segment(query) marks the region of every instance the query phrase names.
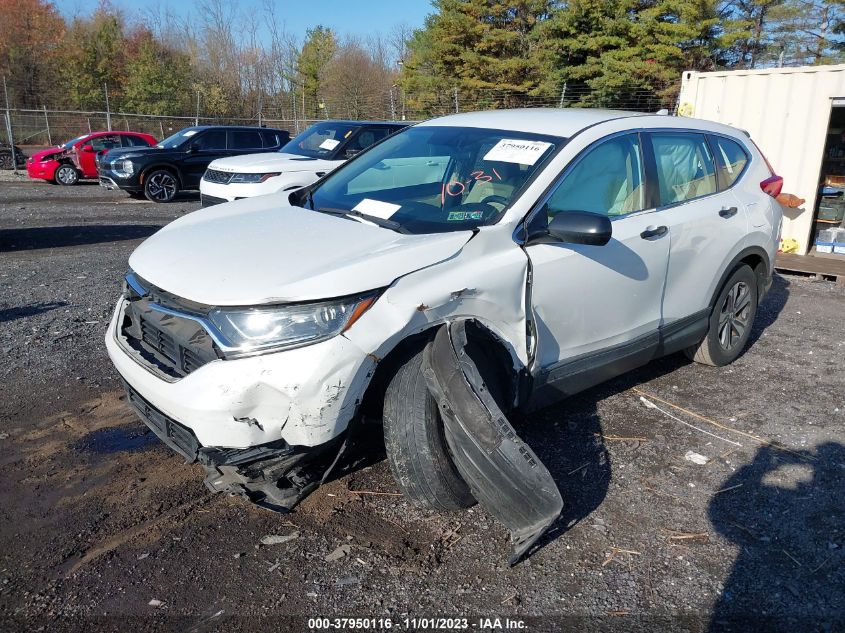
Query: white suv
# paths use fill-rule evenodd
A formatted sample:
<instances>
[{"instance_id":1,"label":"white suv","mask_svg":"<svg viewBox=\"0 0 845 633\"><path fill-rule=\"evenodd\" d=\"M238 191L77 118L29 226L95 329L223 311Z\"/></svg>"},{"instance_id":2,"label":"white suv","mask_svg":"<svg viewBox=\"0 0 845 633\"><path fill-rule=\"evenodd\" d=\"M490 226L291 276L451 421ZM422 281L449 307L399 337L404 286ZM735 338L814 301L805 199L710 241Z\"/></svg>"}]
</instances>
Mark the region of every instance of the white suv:
<instances>
[{"instance_id":1,"label":"white suv","mask_svg":"<svg viewBox=\"0 0 845 633\"><path fill-rule=\"evenodd\" d=\"M204 207L245 198L285 191L291 191L312 183L334 169L353 156L397 131L407 127L406 123L347 121L332 120L316 123L291 140L277 152L250 154L219 159L210 163L200 183L201 202Z\"/></svg>"},{"instance_id":2,"label":"white suv","mask_svg":"<svg viewBox=\"0 0 845 633\"><path fill-rule=\"evenodd\" d=\"M206 467L209 488L239 493L269 508L288 509L329 476L360 419L382 418L387 457L400 489L417 505L441 509L463 508L478 501L511 530L515 562L560 513L562 497L548 471L508 424L506 413L516 407L530 411L662 356L681 351L697 361L718 366L734 361L746 346L759 302L770 285L782 215L775 199L782 184L745 132L706 121L614 111L534 109L460 114L436 119L403 130L359 155L317 183L290 194L252 199L189 214L164 228L133 252L123 293L106 336L108 350L142 419L173 449Z\"/></svg>"}]
</instances>

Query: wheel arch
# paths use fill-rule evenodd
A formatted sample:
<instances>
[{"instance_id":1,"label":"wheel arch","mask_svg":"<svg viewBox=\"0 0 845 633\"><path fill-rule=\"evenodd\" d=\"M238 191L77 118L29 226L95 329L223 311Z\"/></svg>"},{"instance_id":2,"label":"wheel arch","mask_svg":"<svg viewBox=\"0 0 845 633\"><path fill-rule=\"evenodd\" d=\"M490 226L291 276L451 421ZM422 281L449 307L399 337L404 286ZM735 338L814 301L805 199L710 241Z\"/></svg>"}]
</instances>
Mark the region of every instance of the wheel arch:
<instances>
[{"instance_id":1,"label":"wheel arch","mask_svg":"<svg viewBox=\"0 0 845 633\"><path fill-rule=\"evenodd\" d=\"M754 271L757 280L758 304L765 292L768 279L771 275L773 270L769 256L766 250L759 246L749 246L739 251L723 268L723 272L715 285L711 290L708 307L711 311L725 283L738 266L746 264Z\"/></svg>"},{"instance_id":2,"label":"wheel arch","mask_svg":"<svg viewBox=\"0 0 845 633\"><path fill-rule=\"evenodd\" d=\"M428 325L425 329L411 333L403 337L379 360L362 397L360 412L377 419L381 418L384 396L390 380L401 365L426 346L434 337L439 329L445 325L445 320ZM527 375L525 367L501 335L497 334L494 328L477 317L465 316L451 319L448 321L466 321L472 326L468 328L468 333L475 343L486 346L496 360L496 369L504 379L502 384L507 386L507 392L501 395L504 401L516 404L522 395L524 381Z\"/></svg>"},{"instance_id":3,"label":"wheel arch","mask_svg":"<svg viewBox=\"0 0 845 633\"><path fill-rule=\"evenodd\" d=\"M139 182L141 186L143 186L147 175L153 171L160 170L166 170L173 174L176 178L181 190L182 187L182 178L180 170L175 165L167 163L158 163L141 169L139 176Z\"/></svg>"}]
</instances>

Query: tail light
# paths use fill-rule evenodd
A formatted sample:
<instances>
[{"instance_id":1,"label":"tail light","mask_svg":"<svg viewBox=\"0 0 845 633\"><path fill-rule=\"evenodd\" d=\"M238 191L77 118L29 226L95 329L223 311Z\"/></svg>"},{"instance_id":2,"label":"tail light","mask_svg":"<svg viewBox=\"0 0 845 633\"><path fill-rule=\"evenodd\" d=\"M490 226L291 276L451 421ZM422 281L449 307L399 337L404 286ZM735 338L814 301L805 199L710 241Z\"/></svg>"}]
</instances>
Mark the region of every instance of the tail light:
<instances>
[{"instance_id":1,"label":"tail light","mask_svg":"<svg viewBox=\"0 0 845 633\"><path fill-rule=\"evenodd\" d=\"M773 174L772 176L762 181L760 184L761 189L767 194L774 198L776 198L781 193L783 185L783 178Z\"/></svg>"},{"instance_id":2,"label":"tail light","mask_svg":"<svg viewBox=\"0 0 845 633\"><path fill-rule=\"evenodd\" d=\"M777 175L766 157L753 139L750 139L757 149L764 161L771 175L760 183L761 190L775 199L781 193L783 185L783 178Z\"/></svg>"}]
</instances>

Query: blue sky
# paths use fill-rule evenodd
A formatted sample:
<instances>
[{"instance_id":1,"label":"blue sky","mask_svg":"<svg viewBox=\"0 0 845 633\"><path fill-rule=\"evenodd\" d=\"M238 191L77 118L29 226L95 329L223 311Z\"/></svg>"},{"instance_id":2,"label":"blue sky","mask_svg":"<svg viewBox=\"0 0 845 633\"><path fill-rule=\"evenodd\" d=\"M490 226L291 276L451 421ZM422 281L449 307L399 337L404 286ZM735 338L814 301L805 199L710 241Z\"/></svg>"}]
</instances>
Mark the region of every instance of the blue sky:
<instances>
[{"instance_id":1,"label":"blue sky","mask_svg":"<svg viewBox=\"0 0 845 633\"><path fill-rule=\"evenodd\" d=\"M320 24L332 28L339 34L349 34L365 37L376 32L387 34L395 24L402 23L414 28L421 26L426 15L432 11L431 0L271 0L275 4L278 15L283 18L287 31L302 39L306 29ZM112 5L121 9L131 18L139 15L139 6L153 7L157 6L168 7L171 11L188 18L194 9L194 0L151 0L140 3L136 0L111 0ZM99 4L97 0L54 0L57 7L66 17L90 14ZM226 0L248 12L261 10L265 0Z\"/></svg>"}]
</instances>

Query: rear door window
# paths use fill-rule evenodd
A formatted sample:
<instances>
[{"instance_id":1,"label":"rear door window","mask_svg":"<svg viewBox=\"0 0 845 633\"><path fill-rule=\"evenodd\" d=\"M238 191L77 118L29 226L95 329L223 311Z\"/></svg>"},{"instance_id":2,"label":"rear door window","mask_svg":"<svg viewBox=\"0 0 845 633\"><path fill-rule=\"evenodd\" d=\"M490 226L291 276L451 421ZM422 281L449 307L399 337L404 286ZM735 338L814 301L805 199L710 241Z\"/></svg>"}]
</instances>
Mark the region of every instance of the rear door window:
<instances>
[{"instance_id":1,"label":"rear door window","mask_svg":"<svg viewBox=\"0 0 845 633\"><path fill-rule=\"evenodd\" d=\"M721 190L727 189L733 185L743 173L749 160L748 154L745 150L739 143L724 137L711 136L710 140L715 153L719 179L719 185Z\"/></svg>"},{"instance_id":2,"label":"rear door window","mask_svg":"<svg viewBox=\"0 0 845 633\"><path fill-rule=\"evenodd\" d=\"M237 150L252 149L262 149L261 135L258 131L236 130L228 131L229 137L229 141L228 148Z\"/></svg>"},{"instance_id":3,"label":"rear door window","mask_svg":"<svg viewBox=\"0 0 845 633\"><path fill-rule=\"evenodd\" d=\"M650 134L656 164L661 206L679 203L717 192L714 162L704 135L684 132L661 132Z\"/></svg>"}]
</instances>

